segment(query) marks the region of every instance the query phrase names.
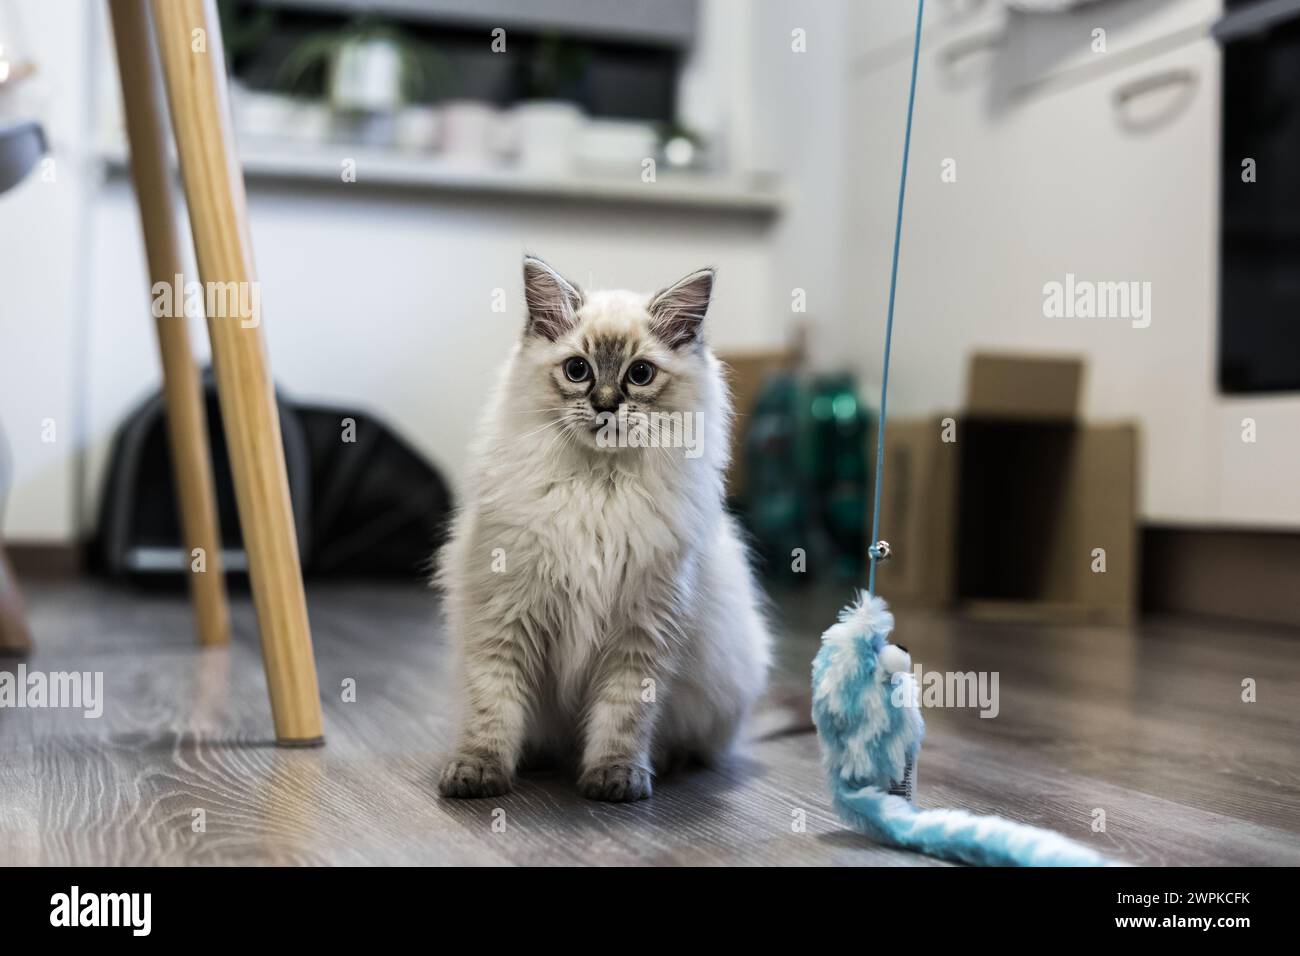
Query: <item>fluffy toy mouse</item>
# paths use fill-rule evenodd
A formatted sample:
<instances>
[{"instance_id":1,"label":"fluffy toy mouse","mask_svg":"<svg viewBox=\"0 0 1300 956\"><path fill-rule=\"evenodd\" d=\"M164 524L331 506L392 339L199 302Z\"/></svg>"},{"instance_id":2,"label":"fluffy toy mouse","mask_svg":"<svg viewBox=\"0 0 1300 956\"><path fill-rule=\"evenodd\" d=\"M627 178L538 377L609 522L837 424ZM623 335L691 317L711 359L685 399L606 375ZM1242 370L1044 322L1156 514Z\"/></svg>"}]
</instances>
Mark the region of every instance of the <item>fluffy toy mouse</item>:
<instances>
[{"instance_id":1,"label":"fluffy toy mouse","mask_svg":"<svg viewBox=\"0 0 1300 956\"><path fill-rule=\"evenodd\" d=\"M813 663L813 719L818 730L835 810L849 825L875 840L945 859L979 865L1024 866L1095 866L1108 864L1099 854L1058 834L993 816L978 816L959 810L919 810L911 803L916 763L925 730L909 655L904 649L887 641L895 622L883 599L862 593L856 604L841 611L839 622L823 633L822 646Z\"/></svg>"}]
</instances>

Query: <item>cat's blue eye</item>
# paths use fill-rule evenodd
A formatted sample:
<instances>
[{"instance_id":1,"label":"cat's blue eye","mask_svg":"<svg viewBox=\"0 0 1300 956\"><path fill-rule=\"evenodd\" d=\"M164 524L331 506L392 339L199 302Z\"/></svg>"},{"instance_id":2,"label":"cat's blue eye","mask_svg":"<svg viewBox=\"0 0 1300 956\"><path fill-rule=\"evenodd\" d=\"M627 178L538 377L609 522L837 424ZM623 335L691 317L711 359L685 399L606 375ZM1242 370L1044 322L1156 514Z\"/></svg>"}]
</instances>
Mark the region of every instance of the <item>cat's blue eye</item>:
<instances>
[{"instance_id":1,"label":"cat's blue eye","mask_svg":"<svg viewBox=\"0 0 1300 956\"><path fill-rule=\"evenodd\" d=\"M572 357L565 362L563 368L566 378L572 382L576 383L586 381L590 376L590 367L588 363L585 359L578 357Z\"/></svg>"},{"instance_id":2,"label":"cat's blue eye","mask_svg":"<svg viewBox=\"0 0 1300 956\"><path fill-rule=\"evenodd\" d=\"M657 370L653 364L645 361L637 361L630 366L627 373L627 379L630 384L641 387L648 385L654 380Z\"/></svg>"}]
</instances>

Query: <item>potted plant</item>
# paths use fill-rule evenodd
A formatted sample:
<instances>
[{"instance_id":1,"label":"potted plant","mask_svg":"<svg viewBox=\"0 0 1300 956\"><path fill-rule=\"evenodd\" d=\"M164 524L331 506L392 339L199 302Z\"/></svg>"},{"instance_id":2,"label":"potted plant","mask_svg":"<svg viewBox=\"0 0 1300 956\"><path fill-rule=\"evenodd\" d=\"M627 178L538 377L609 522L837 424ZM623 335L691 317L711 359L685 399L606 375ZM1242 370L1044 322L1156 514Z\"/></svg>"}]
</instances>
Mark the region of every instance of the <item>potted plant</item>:
<instances>
[{"instance_id":1,"label":"potted plant","mask_svg":"<svg viewBox=\"0 0 1300 956\"><path fill-rule=\"evenodd\" d=\"M360 18L341 30L320 33L310 36L291 52L279 72L280 83L290 90L298 89L314 70L326 70L325 92L338 124L352 140L390 142L396 137L398 118L408 104L424 102L446 86L446 73L441 56L428 44L413 38L393 25L373 18ZM429 107L416 107L426 128L436 121Z\"/></svg>"}]
</instances>

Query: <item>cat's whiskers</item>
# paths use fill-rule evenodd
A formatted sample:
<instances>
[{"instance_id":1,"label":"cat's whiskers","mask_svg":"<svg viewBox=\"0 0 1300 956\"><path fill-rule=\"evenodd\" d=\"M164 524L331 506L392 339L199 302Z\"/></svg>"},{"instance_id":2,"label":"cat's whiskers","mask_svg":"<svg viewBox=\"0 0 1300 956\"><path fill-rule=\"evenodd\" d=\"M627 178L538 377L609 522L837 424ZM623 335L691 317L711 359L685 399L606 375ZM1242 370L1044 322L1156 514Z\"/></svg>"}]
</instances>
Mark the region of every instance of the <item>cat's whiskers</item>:
<instances>
[{"instance_id":1,"label":"cat's whiskers","mask_svg":"<svg viewBox=\"0 0 1300 956\"><path fill-rule=\"evenodd\" d=\"M551 436L550 440L542 451L543 456L548 456L553 454L557 456L567 449L574 442L577 432L571 427L562 427ZM562 418L561 423L567 426L570 423Z\"/></svg>"},{"instance_id":2,"label":"cat's whiskers","mask_svg":"<svg viewBox=\"0 0 1300 956\"><path fill-rule=\"evenodd\" d=\"M653 418L649 418L649 426L651 434L651 446L658 450L665 459L671 465L674 459L668 447L662 443L662 439L664 428L661 422Z\"/></svg>"},{"instance_id":3,"label":"cat's whiskers","mask_svg":"<svg viewBox=\"0 0 1300 956\"><path fill-rule=\"evenodd\" d=\"M516 437L515 441L522 441L527 439L534 435L554 427L563 425L567 423L568 419L566 416L548 421L541 426L531 430L522 435Z\"/></svg>"}]
</instances>

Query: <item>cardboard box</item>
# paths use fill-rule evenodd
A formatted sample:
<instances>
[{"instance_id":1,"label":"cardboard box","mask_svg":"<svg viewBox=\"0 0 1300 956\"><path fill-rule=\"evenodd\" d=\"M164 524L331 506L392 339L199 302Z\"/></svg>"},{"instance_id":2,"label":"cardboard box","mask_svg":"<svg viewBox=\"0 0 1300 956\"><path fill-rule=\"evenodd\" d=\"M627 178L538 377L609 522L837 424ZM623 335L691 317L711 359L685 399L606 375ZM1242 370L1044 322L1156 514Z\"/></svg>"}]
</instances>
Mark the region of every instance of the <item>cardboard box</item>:
<instances>
[{"instance_id":1,"label":"cardboard box","mask_svg":"<svg viewBox=\"0 0 1300 956\"><path fill-rule=\"evenodd\" d=\"M968 417L1030 421L1074 422L1078 417L1083 376L1083 362L1073 358L1031 357L982 353L975 353L970 364L965 412Z\"/></svg>"},{"instance_id":2,"label":"cardboard box","mask_svg":"<svg viewBox=\"0 0 1300 956\"><path fill-rule=\"evenodd\" d=\"M1077 420L1083 361L1052 358L977 355L972 361L967 410L955 415L888 423L881 534L893 546L894 557L878 569L878 592L898 604L957 608L972 615L991 618L1123 623L1135 614L1138 591L1137 479L1137 428L1131 424L1088 425Z\"/></svg>"},{"instance_id":3,"label":"cardboard box","mask_svg":"<svg viewBox=\"0 0 1300 956\"><path fill-rule=\"evenodd\" d=\"M945 422L956 422L950 415L889 422L886 432L885 480L882 490L881 513L882 536L892 544L893 556L877 568L877 589L896 606L912 605L946 607L954 601L956 564L954 546L956 538L959 443L943 441Z\"/></svg>"},{"instance_id":4,"label":"cardboard box","mask_svg":"<svg viewBox=\"0 0 1300 956\"><path fill-rule=\"evenodd\" d=\"M984 616L1123 623L1132 617L1137 601L1136 428L1132 425L1094 425L966 419L959 481L956 599L965 611Z\"/></svg>"}]
</instances>

